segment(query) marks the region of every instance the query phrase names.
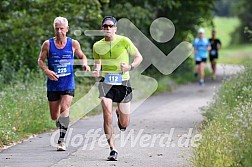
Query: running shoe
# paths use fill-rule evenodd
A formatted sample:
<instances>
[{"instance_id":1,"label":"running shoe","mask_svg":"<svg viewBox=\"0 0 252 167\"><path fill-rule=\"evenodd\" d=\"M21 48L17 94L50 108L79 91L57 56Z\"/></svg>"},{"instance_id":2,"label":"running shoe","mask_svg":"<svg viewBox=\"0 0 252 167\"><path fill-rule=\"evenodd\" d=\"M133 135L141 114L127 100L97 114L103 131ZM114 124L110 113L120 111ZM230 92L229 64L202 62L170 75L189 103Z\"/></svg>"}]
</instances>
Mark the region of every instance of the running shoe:
<instances>
[{"instance_id":1,"label":"running shoe","mask_svg":"<svg viewBox=\"0 0 252 167\"><path fill-rule=\"evenodd\" d=\"M66 147L64 142L61 142L58 144L57 151L66 151Z\"/></svg>"},{"instance_id":2,"label":"running shoe","mask_svg":"<svg viewBox=\"0 0 252 167\"><path fill-rule=\"evenodd\" d=\"M205 85L204 80L200 79L199 81L199 85L202 86L204 86Z\"/></svg>"},{"instance_id":3,"label":"running shoe","mask_svg":"<svg viewBox=\"0 0 252 167\"><path fill-rule=\"evenodd\" d=\"M117 161L118 152L114 150L111 150L110 154L107 160L110 161Z\"/></svg>"},{"instance_id":4,"label":"running shoe","mask_svg":"<svg viewBox=\"0 0 252 167\"><path fill-rule=\"evenodd\" d=\"M216 80L216 75L212 75L212 80Z\"/></svg>"},{"instance_id":5,"label":"running shoe","mask_svg":"<svg viewBox=\"0 0 252 167\"><path fill-rule=\"evenodd\" d=\"M124 127L120 124L119 117L119 112L117 107L116 112L116 113L118 120L118 126L121 131L125 131L126 129L126 127Z\"/></svg>"}]
</instances>

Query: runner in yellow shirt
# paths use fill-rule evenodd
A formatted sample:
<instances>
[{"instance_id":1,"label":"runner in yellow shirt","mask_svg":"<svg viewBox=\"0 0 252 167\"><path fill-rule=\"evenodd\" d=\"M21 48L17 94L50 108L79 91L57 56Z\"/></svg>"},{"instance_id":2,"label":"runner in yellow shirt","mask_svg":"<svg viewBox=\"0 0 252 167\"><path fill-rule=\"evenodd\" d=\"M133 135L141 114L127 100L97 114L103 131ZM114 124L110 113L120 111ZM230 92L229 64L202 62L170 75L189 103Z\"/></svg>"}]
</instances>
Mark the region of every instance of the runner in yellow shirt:
<instances>
[{"instance_id":1,"label":"runner in yellow shirt","mask_svg":"<svg viewBox=\"0 0 252 167\"><path fill-rule=\"evenodd\" d=\"M138 66L142 61L142 57L138 50L131 41L131 40L124 36L116 35L117 28L116 25L117 22L115 18L111 16L108 16L103 19L102 24L102 29L104 32L104 38L94 44L93 49L93 54L95 62L94 67L94 76L97 78L101 76L102 78L98 86L100 95L101 103L103 111L104 123L104 130L111 150L108 159L112 161L116 161L118 153L115 147L113 135L112 118L112 103L116 102L118 106L116 110L116 113L118 117L118 125L120 130L124 131L129 124L130 104L132 97L132 91L130 83L130 77L129 72ZM129 63L131 55L133 58L133 62Z\"/></svg>"}]
</instances>

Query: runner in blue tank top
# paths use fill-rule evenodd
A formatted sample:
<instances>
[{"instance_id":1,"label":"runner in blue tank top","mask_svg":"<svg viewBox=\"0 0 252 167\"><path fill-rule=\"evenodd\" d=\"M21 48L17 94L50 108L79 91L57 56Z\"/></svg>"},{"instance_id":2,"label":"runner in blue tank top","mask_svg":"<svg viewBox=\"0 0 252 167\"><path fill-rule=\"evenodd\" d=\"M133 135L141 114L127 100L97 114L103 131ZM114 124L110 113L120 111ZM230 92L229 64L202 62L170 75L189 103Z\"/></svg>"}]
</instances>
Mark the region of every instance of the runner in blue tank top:
<instances>
[{"instance_id":1,"label":"runner in blue tank top","mask_svg":"<svg viewBox=\"0 0 252 167\"><path fill-rule=\"evenodd\" d=\"M63 17L56 17L53 24L56 35L52 38L44 42L41 48L38 60L38 64L48 77L47 82L47 95L49 103L50 112L52 120L56 120L56 124L60 131L57 150L60 151L65 151L66 149L64 141L66 132L69 124L69 110L74 93L75 84L74 83L74 70L73 72L74 55L76 55L81 61L84 71L90 71L90 68L87 64L87 59L81 49L78 41L70 38L66 36L69 28L67 19ZM48 67L45 62L46 58L48 61Z\"/></svg>"},{"instance_id":2,"label":"runner in blue tank top","mask_svg":"<svg viewBox=\"0 0 252 167\"><path fill-rule=\"evenodd\" d=\"M49 39L50 46L49 48L48 65L49 70L53 71L57 74L58 78L57 82L48 78L47 83L47 91L61 91L72 90L75 88L74 81L73 64L74 56L72 46L72 39L68 37L67 38L67 42L64 48L63 49L59 49L55 46L54 42L54 38Z\"/></svg>"},{"instance_id":3,"label":"runner in blue tank top","mask_svg":"<svg viewBox=\"0 0 252 167\"><path fill-rule=\"evenodd\" d=\"M194 55L196 67L195 77L197 77L199 73L200 75L199 85L204 86L204 75L205 77L204 71L206 60L207 60L208 52L211 48L209 40L206 38L204 38L204 29L200 28L198 31L198 37L194 39L193 43L194 51Z\"/></svg>"}]
</instances>

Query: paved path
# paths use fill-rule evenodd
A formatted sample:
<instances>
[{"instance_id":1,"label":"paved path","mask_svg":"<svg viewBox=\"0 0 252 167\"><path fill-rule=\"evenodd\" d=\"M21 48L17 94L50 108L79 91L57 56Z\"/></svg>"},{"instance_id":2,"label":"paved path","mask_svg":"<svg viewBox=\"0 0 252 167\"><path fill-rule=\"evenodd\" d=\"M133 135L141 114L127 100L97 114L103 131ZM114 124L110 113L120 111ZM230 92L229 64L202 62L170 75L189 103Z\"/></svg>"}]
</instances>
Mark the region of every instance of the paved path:
<instances>
[{"instance_id":1,"label":"paved path","mask_svg":"<svg viewBox=\"0 0 252 167\"><path fill-rule=\"evenodd\" d=\"M1 152L0 155L0 167L42 167L46 166L61 167L79 167L86 166L91 167L102 166L106 167L117 166L136 166L134 167L142 166L146 167L157 166L169 166L173 167L180 166L189 166L188 158L190 157L194 144L193 139L197 140L200 137L196 130L195 126L203 120L200 110L200 108L205 106L211 101L214 92L221 83L224 76L228 76L233 73L241 69L236 66L219 66L217 80L206 79L206 85L202 88L196 83L187 84L179 87L175 90L159 94L151 97L142 104L136 111L131 114L131 122L129 128L124 132L119 131L114 120L116 139L116 143L119 154L117 162L109 162L105 160L109 153L109 149L103 137L102 124L102 115L98 115L87 119L81 119L70 127L67 142L69 145L68 150L64 152L56 152L50 141L56 133L52 132L41 134L34 138L30 139Z\"/></svg>"}]
</instances>

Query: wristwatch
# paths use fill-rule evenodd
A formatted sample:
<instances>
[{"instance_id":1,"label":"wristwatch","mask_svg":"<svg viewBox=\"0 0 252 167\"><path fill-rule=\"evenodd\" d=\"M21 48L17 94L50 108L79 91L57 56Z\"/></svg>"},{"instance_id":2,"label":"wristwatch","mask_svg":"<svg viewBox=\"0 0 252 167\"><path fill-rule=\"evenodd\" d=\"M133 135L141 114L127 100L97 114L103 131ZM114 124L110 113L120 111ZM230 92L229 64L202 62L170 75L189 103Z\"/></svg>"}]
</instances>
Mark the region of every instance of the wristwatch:
<instances>
[{"instance_id":1,"label":"wristwatch","mask_svg":"<svg viewBox=\"0 0 252 167\"><path fill-rule=\"evenodd\" d=\"M131 63L130 67L131 67L130 71L131 71L135 68Z\"/></svg>"}]
</instances>

